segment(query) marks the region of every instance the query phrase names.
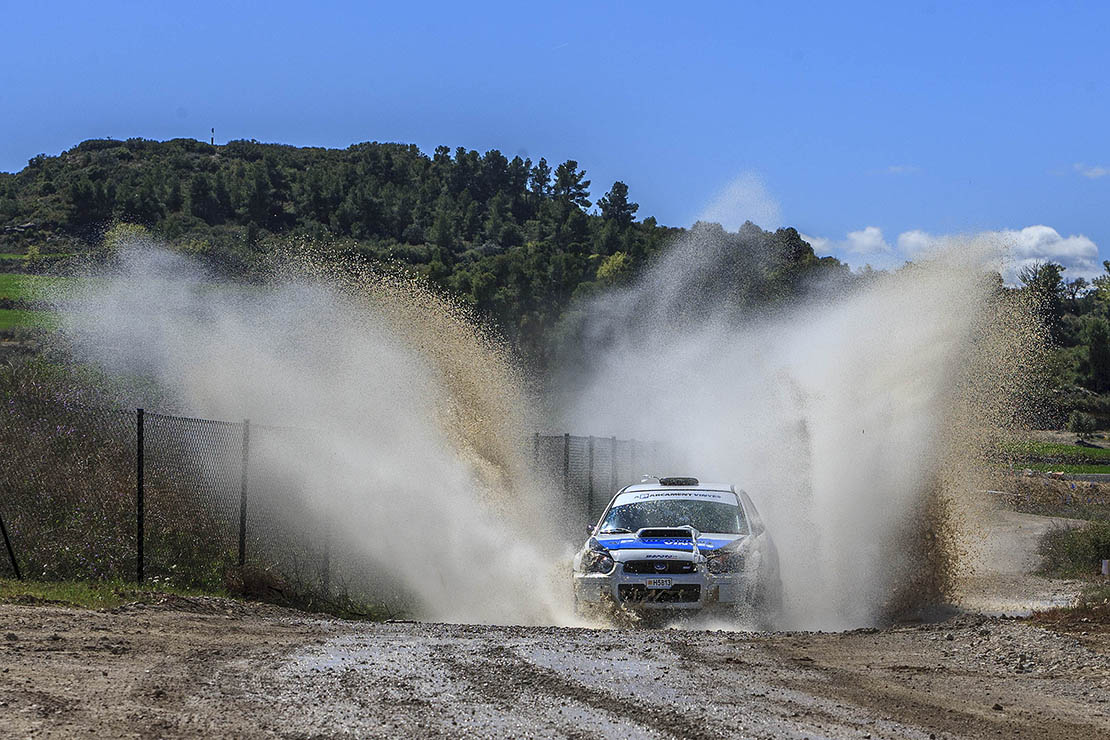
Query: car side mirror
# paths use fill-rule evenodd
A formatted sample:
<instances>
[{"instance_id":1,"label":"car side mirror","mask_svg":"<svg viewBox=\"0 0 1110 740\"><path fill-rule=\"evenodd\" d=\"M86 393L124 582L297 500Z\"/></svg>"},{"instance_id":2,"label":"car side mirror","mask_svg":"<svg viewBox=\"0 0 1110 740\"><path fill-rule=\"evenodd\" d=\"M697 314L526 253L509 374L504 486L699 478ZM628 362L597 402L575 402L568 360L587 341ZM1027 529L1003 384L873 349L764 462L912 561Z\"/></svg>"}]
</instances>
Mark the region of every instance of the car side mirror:
<instances>
[{"instance_id":1,"label":"car side mirror","mask_svg":"<svg viewBox=\"0 0 1110 740\"><path fill-rule=\"evenodd\" d=\"M592 535L594 529L594 525L586 525L585 530L585 532L588 537Z\"/></svg>"}]
</instances>

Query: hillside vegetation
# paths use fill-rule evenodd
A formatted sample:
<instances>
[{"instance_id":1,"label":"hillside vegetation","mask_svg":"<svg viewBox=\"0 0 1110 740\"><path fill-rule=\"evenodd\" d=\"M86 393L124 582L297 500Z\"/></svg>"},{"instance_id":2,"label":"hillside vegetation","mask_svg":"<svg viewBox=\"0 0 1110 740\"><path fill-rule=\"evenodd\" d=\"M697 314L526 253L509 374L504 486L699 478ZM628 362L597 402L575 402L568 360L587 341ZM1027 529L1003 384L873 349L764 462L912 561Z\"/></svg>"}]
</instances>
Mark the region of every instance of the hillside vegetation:
<instances>
[{"instance_id":1,"label":"hillside vegetation","mask_svg":"<svg viewBox=\"0 0 1110 740\"><path fill-rule=\"evenodd\" d=\"M91 249L114 222L138 223L178 248L195 253L227 273L243 273L279 239L304 238L361 254L371 260L406 264L467 303L500 329L527 357L542 363L559 319L573 298L626 281L685 231L658 225L651 216L642 219L625 183L617 181L596 199L585 171L572 159L552 167L543 159L508 158L495 149L485 153L439 146L430 157L411 144L365 143L338 150L237 141L215 146L184 138L165 142L89 140L57 156L38 155L18 174L0 174L0 251L6 258L0 269L16 272L42 271L60 254ZM790 299L814 276L848 272L834 257L819 258L793 228L767 232L749 223L731 235L712 225L696 225L732 242L738 262L772 265L754 281L739 281L732 287L738 305Z\"/></svg>"},{"instance_id":2,"label":"hillside vegetation","mask_svg":"<svg viewBox=\"0 0 1110 740\"><path fill-rule=\"evenodd\" d=\"M853 275L833 257L819 257L792 227L768 232L748 222L733 234L715 224L697 223L689 230L663 226L640 212L625 182L613 182L599 198L585 170L573 159L554 166L545 161L440 146L429 156L411 144L363 143L340 150L237 141L215 146L187 138L165 141L89 140L57 156L36 155L21 172L0 175L0 332L18 326L51 326L31 288L44 283L33 273L48 273L72 255L95 249L115 223L139 223L170 246L196 255L224 274L243 277L280 242L302 239L416 271L475 310L540 369L560 347L575 342L582 313L567 310L573 301L627 283L682 236L697 231L720 253L720 269L707 276L704 291L726 296L741 310L794 301L816 282L868 280L868 273ZM1068 280L1061 266L1045 262L1025 268L1018 290L1028 293L1054 347L1044 385L1045 426L1071 425L1079 435L1110 424L1110 272L1094 281ZM1102 460L1067 460L1071 464L1100 464Z\"/></svg>"}]
</instances>

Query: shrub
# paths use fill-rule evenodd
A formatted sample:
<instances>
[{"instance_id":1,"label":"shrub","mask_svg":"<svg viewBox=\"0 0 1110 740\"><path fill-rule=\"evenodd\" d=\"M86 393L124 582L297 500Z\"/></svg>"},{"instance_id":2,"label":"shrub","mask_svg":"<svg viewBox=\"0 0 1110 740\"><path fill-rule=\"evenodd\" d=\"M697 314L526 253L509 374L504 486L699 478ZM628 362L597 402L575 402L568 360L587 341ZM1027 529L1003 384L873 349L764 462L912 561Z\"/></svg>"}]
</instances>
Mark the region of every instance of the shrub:
<instances>
[{"instance_id":1,"label":"shrub","mask_svg":"<svg viewBox=\"0 0 1110 740\"><path fill-rule=\"evenodd\" d=\"M1097 424L1096 420L1092 415L1079 411L1073 411L1070 415L1067 422L1067 430L1076 434L1082 439L1090 438L1094 434L1097 429Z\"/></svg>"},{"instance_id":2,"label":"shrub","mask_svg":"<svg viewBox=\"0 0 1110 740\"><path fill-rule=\"evenodd\" d=\"M1043 537L1039 547L1039 553L1042 559L1041 570L1047 574L1062 576L1092 576L1099 572L1101 561L1110 558L1110 522L1097 522L1081 527L1063 527L1051 530Z\"/></svg>"}]
</instances>

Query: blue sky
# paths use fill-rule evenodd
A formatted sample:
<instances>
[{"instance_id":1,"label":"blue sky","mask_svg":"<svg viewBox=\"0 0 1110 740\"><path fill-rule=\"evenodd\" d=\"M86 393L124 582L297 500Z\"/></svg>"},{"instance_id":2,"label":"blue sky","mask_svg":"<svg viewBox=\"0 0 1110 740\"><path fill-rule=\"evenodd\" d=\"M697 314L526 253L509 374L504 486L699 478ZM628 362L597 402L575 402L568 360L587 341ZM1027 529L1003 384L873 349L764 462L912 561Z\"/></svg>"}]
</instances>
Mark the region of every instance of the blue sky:
<instances>
[{"instance_id":1,"label":"blue sky","mask_svg":"<svg viewBox=\"0 0 1110 740\"><path fill-rule=\"evenodd\" d=\"M17 171L36 153L55 154L89 137L206 138L214 125L217 143L237 138L336 148L367 140L412 142L429 152L438 144L578 161L592 180L595 201L616 178L626 181L642 215L676 226L707 216L733 226L747 216L764 226L794 225L823 250L858 264L891 265L945 235L991 231L1015 242L1022 259L1059 258L1071 277L1095 274L1110 255L1110 43L1110 3L826 3L528 3L182 2L5 3L0 67L0 170Z\"/></svg>"}]
</instances>

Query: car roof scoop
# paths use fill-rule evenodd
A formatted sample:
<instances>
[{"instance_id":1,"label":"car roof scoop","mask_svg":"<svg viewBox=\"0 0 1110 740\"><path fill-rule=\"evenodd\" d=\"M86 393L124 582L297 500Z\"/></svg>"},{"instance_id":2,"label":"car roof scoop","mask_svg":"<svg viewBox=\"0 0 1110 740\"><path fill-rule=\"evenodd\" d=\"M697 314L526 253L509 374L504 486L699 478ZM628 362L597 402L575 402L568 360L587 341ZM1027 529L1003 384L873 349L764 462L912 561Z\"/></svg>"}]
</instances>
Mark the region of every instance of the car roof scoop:
<instances>
[{"instance_id":1,"label":"car roof scoop","mask_svg":"<svg viewBox=\"0 0 1110 740\"><path fill-rule=\"evenodd\" d=\"M695 530L689 527L676 527L672 528L660 527L649 527L642 528L636 532L636 537L640 539L678 539L695 540L698 534Z\"/></svg>"}]
</instances>

